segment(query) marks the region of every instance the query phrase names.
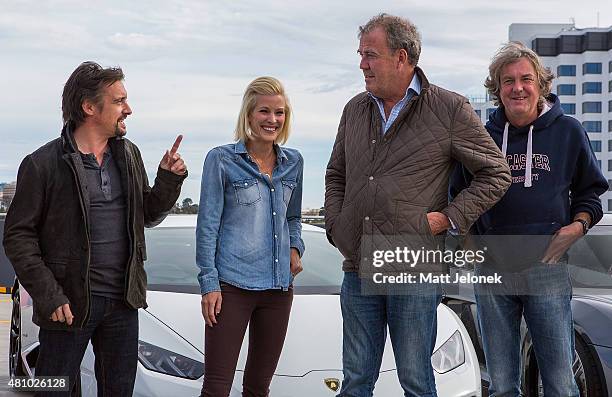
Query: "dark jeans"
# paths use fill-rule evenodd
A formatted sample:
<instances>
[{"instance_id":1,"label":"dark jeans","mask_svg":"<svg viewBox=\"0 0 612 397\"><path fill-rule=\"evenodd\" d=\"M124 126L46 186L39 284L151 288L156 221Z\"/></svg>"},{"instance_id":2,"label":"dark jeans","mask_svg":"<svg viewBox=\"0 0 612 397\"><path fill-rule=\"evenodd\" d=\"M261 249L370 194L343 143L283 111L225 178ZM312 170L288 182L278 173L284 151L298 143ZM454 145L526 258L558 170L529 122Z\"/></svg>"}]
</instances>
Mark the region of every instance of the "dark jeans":
<instances>
[{"instance_id":1,"label":"dark jeans","mask_svg":"<svg viewBox=\"0 0 612 397\"><path fill-rule=\"evenodd\" d=\"M39 334L40 348L35 370L36 376L69 376L71 386L74 390L77 377L80 376L80 365L89 341L91 339L95 356L95 372L97 383L98 396L109 397L127 397L132 395L135 380L138 356L138 311L128 307L121 301L94 295L91 299L89 321L83 329L74 331L65 331L40 329ZM35 396L70 396L71 392L39 392Z\"/></svg>"},{"instance_id":2,"label":"dark jeans","mask_svg":"<svg viewBox=\"0 0 612 397\"><path fill-rule=\"evenodd\" d=\"M203 388L201 396L214 397L228 397L231 388L242 343L247 326L249 326L249 346L243 381L243 397L261 397L268 396L270 383L278 362L284 342L293 298L293 290L286 291L278 290L250 291L222 283L222 306L220 314L216 316L217 324L212 327L205 326L205 371Z\"/></svg>"}]
</instances>

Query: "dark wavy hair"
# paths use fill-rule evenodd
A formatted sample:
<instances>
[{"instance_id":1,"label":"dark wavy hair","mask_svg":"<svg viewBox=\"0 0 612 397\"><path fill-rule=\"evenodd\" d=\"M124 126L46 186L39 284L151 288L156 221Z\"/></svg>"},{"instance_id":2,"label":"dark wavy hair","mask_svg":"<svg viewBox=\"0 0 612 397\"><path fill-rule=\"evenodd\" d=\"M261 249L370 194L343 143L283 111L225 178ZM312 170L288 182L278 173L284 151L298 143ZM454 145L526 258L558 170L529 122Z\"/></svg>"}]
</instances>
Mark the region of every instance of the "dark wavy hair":
<instances>
[{"instance_id":1,"label":"dark wavy hair","mask_svg":"<svg viewBox=\"0 0 612 397\"><path fill-rule=\"evenodd\" d=\"M82 108L82 104L86 99L97 105L102 105L102 98L103 88L107 87L116 82L124 79L124 73L120 67L102 68L97 62L88 61L80 64L72 73L64 85L62 96L62 115L64 123L73 123L75 128L81 125L84 121L86 116Z\"/></svg>"}]
</instances>

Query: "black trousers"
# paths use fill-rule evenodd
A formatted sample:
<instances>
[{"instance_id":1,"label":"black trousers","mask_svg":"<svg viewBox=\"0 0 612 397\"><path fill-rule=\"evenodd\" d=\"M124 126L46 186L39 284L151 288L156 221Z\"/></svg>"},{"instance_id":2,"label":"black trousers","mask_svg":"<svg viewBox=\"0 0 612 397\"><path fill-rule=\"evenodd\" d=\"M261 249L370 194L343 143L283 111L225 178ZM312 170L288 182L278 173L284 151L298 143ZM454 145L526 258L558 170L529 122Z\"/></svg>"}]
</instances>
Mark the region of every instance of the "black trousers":
<instances>
[{"instance_id":1,"label":"black trousers","mask_svg":"<svg viewBox=\"0 0 612 397\"><path fill-rule=\"evenodd\" d=\"M201 396L212 397L225 397L229 395L240 351L247 325L249 326L249 348L243 380L243 397L253 397L268 396L269 386L280 356L285 339L293 297L293 290L284 291L280 290L250 291L222 283L222 307L216 323L213 327L205 326L205 369L204 382Z\"/></svg>"}]
</instances>

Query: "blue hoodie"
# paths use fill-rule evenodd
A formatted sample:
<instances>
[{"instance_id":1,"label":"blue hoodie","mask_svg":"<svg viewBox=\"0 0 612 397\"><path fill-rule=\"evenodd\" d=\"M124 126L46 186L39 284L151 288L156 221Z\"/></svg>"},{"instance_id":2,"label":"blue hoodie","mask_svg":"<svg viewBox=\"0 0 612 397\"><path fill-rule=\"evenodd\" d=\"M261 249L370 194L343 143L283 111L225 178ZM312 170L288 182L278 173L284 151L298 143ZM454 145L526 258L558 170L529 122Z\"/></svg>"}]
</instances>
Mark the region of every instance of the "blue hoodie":
<instances>
[{"instance_id":1,"label":"blue hoodie","mask_svg":"<svg viewBox=\"0 0 612 397\"><path fill-rule=\"evenodd\" d=\"M547 99L551 108L542 114L529 126L517 128L509 124L502 105L491 115L485 127L504 154L511 170L512 184L502 199L475 223L472 232L479 235L552 235L560 228L571 223L576 213L585 212L590 214L594 226L603 215L600 197L609 187L599 167L586 132L578 120L563 114L559 100L553 93ZM470 184L471 176L465 168L458 166L451 178L449 193L452 198ZM531 153L531 167L527 168L527 153ZM507 127L507 144L504 144L504 132Z\"/></svg>"}]
</instances>

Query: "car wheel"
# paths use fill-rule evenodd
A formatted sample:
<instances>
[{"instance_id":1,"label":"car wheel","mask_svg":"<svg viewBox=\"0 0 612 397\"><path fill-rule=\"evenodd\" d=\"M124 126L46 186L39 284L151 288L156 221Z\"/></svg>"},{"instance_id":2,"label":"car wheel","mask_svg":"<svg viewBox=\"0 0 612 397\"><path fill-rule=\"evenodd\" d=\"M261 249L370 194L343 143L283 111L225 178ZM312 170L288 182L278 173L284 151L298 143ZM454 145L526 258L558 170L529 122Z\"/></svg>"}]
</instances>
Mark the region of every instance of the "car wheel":
<instances>
[{"instance_id":1,"label":"car wheel","mask_svg":"<svg viewBox=\"0 0 612 397\"><path fill-rule=\"evenodd\" d=\"M600 375L599 366L600 366L599 359L592 352L584 340L580 337L576 335L575 346L577 359L580 363L581 370L576 371L576 362L574 365L574 374L581 374L581 377L575 376L579 387L581 397L596 397L608 395L604 390L602 379Z\"/></svg>"},{"instance_id":2,"label":"car wheel","mask_svg":"<svg viewBox=\"0 0 612 397\"><path fill-rule=\"evenodd\" d=\"M12 312L10 326L9 360L9 374L11 377L16 376L26 376L24 369L21 354L21 324L20 301L20 297L18 285L16 282L12 294Z\"/></svg>"},{"instance_id":3,"label":"car wheel","mask_svg":"<svg viewBox=\"0 0 612 397\"><path fill-rule=\"evenodd\" d=\"M573 366L574 377L578 387L581 397L600 397L605 395L603 391L603 385L599 374L597 358L595 358L584 341L576 334L575 343L575 358ZM537 375L537 386L530 388L532 393L528 394L532 396L544 397L544 392L541 377L538 370ZM537 371L537 366L532 367Z\"/></svg>"}]
</instances>

